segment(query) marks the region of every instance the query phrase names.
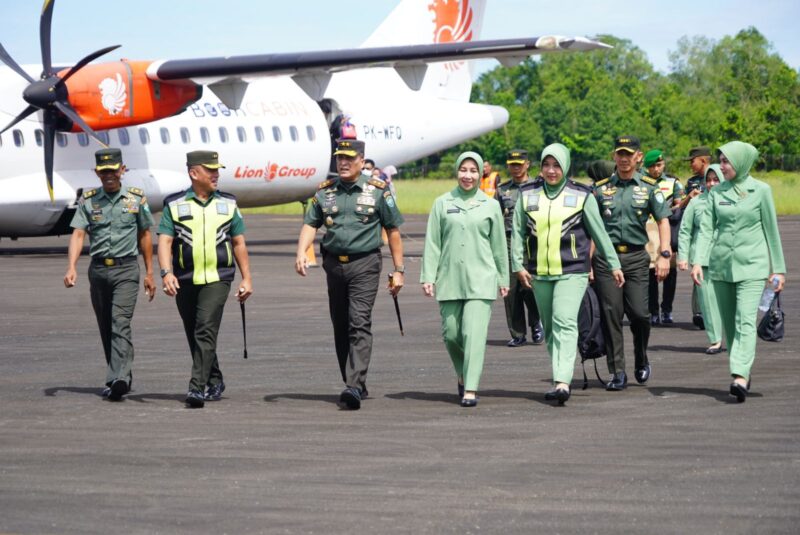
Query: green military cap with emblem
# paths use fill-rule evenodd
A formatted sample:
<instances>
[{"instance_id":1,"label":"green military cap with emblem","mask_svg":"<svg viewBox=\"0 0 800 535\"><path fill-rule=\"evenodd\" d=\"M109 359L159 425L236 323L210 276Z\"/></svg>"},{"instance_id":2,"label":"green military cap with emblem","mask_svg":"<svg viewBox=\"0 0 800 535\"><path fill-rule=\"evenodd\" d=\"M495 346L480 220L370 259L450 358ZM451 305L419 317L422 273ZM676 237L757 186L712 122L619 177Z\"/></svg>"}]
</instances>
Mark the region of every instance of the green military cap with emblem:
<instances>
[{"instance_id":1,"label":"green military cap with emblem","mask_svg":"<svg viewBox=\"0 0 800 535\"><path fill-rule=\"evenodd\" d=\"M333 156L342 155L353 157L360 155L364 156L365 146L364 141L353 139L339 139L337 142L337 146Z\"/></svg>"},{"instance_id":2,"label":"green military cap with emblem","mask_svg":"<svg viewBox=\"0 0 800 535\"><path fill-rule=\"evenodd\" d=\"M664 160L662 151L657 149L649 150L645 155L643 163L645 167L650 167L654 165L659 162Z\"/></svg>"},{"instance_id":3,"label":"green military cap with emblem","mask_svg":"<svg viewBox=\"0 0 800 535\"><path fill-rule=\"evenodd\" d=\"M519 149L515 149L508 152L506 164L525 164L528 160L528 152L525 150Z\"/></svg>"},{"instance_id":4,"label":"green military cap with emblem","mask_svg":"<svg viewBox=\"0 0 800 535\"><path fill-rule=\"evenodd\" d=\"M638 152L641 146L640 141L637 136L626 136L628 135L615 138L614 151L615 152L622 150L632 153Z\"/></svg>"},{"instance_id":5,"label":"green military cap with emblem","mask_svg":"<svg viewBox=\"0 0 800 535\"><path fill-rule=\"evenodd\" d=\"M218 153L215 151L209 151L200 150L187 153L186 157L187 161L187 167L190 167L200 165L210 169L214 169L225 168L225 166L219 163Z\"/></svg>"},{"instance_id":6,"label":"green military cap with emblem","mask_svg":"<svg viewBox=\"0 0 800 535\"><path fill-rule=\"evenodd\" d=\"M689 156L684 160L690 161L697 157L704 156L711 157L711 151L709 147L705 146L699 146L692 148L689 152Z\"/></svg>"},{"instance_id":7,"label":"green military cap with emblem","mask_svg":"<svg viewBox=\"0 0 800 535\"><path fill-rule=\"evenodd\" d=\"M122 164L122 154L120 149L116 148L107 148L96 151L95 155L96 163L95 171L110 170L118 170Z\"/></svg>"}]
</instances>

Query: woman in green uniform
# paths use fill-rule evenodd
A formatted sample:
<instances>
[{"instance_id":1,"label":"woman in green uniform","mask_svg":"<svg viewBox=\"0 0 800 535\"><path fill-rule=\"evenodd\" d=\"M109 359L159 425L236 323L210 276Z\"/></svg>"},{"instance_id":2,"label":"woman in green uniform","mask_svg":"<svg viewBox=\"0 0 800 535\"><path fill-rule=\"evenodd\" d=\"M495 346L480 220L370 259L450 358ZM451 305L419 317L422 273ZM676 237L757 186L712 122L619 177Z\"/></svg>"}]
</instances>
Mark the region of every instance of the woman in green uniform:
<instances>
[{"instance_id":1,"label":"woman in green uniform","mask_svg":"<svg viewBox=\"0 0 800 535\"><path fill-rule=\"evenodd\" d=\"M718 164L713 164L705 171L705 191L690 202L684 212L679 232L678 259L678 268L683 271L687 270L690 262L694 264L697 240L699 234L701 221L707 210L710 190L719 184L722 174ZM705 353L711 355L723 352L722 343L721 321L712 284L708 277L708 265L702 265L704 280L702 284L697 287L699 305L704 321L705 331L710 344Z\"/></svg>"},{"instance_id":2,"label":"woman in green uniform","mask_svg":"<svg viewBox=\"0 0 800 535\"><path fill-rule=\"evenodd\" d=\"M477 392L482 371L492 301L497 298L498 287L503 298L508 294L508 256L503 219L498 202L481 191L479 185L483 163L481 156L474 152L465 152L458 157L456 164L458 186L435 200L428 220L421 276L421 281L425 295L436 298L440 307L444 342L458 376L458 390L463 407L474 407L477 403Z\"/></svg>"},{"instance_id":3,"label":"woman in green uniform","mask_svg":"<svg viewBox=\"0 0 800 535\"><path fill-rule=\"evenodd\" d=\"M556 143L545 148L541 155L541 178L522 188L515 210L512 231L512 268L523 285L530 287L533 278L533 289L542 319L547 347L552 360L554 388L545 394L545 398L562 404L569 398L578 341L577 321L580 305L587 287L590 268L590 246L593 239L597 250L606 260L619 287L624 284L624 276L617 256L603 224L596 200L588 187L566 178L571 163L570 152L564 145ZM530 254L529 266L522 265L526 246Z\"/></svg>"},{"instance_id":4,"label":"woman in green uniform","mask_svg":"<svg viewBox=\"0 0 800 535\"><path fill-rule=\"evenodd\" d=\"M707 211L702 220L693 263L692 274L695 284L701 285L704 279L702 265L708 265L708 276L712 282L729 352L730 372L734 380L729 391L740 402L744 402L750 387L750 374L755 355L757 307L766 279L778 281L776 293L784 288L786 271L771 188L765 183L755 179L749 173L759 154L756 148L749 144L734 140L719 148L720 169L726 181L710 191Z\"/></svg>"}]
</instances>

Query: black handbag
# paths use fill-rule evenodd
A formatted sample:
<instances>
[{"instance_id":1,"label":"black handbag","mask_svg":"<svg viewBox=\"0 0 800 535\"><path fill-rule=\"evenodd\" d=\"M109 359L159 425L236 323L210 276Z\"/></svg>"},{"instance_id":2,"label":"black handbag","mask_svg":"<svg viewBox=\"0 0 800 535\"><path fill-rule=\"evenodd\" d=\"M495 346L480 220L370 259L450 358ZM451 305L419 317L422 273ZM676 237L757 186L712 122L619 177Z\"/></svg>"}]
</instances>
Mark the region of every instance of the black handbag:
<instances>
[{"instance_id":1,"label":"black handbag","mask_svg":"<svg viewBox=\"0 0 800 535\"><path fill-rule=\"evenodd\" d=\"M776 293L770 305L770 307L763 317L759 324L757 331L760 338L765 341L776 342L782 341L784 334L784 313L781 308L780 303L780 293Z\"/></svg>"}]
</instances>

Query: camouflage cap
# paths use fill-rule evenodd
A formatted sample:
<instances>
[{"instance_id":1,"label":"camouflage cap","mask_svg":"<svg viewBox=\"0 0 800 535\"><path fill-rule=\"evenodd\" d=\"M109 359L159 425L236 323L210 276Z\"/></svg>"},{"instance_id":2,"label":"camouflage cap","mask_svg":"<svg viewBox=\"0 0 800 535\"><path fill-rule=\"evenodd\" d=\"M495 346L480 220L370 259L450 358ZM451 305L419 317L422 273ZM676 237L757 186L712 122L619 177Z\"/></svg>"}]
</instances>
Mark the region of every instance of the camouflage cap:
<instances>
[{"instance_id":1,"label":"camouflage cap","mask_svg":"<svg viewBox=\"0 0 800 535\"><path fill-rule=\"evenodd\" d=\"M122 154L120 149L116 148L107 148L96 151L95 156L96 162L95 171L108 170L118 170L122 164Z\"/></svg>"},{"instance_id":2,"label":"camouflage cap","mask_svg":"<svg viewBox=\"0 0 800 535\"><path fill-rule=\"evenodd\" d=\"M214 169L225 168L225 166L219 163L218 153L215 151L207 151L200 150L187 153L186 157L187 161L187 167L190 167L200 165L210 169Z\"/></svg>"}]
</instances>

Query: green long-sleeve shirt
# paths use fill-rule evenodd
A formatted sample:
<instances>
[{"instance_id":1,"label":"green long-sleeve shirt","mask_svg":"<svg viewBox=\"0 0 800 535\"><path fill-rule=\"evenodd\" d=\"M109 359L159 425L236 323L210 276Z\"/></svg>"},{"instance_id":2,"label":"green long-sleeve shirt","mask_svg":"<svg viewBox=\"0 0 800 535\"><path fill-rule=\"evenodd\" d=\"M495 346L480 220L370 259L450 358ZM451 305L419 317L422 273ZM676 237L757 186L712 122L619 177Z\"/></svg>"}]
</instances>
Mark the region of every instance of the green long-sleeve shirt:
<instances>
[{"instance_id":1,"label":"green long-sleeve shirt","mask_svg":"<svg viewBox=\"0 0 800 535\"><path fill-rule=\"evenodd\" d=\"M708 190L704 192L691 201L687 206L684 211L679 231L678 240L678 261L687 261L691 264L695 264L695 259L697 240L699 235L702 218L705 214L708 206Z\"/></svg>"},{"instance_id":2,"label":"green long-sleeve shirt","mask_svg":"<svg viewBox=\"0 0 800 535\"><path fill-rule=\"evenodd\" d=\"M476 188L466 192L458 186L450 192L442 195L435 200L428 220L420 282L436 284L435 296L438 301L473 299L494 300L497 296L498 288L507 286L509 278L507 246L503 218L498 202Z\"/></svg>"}]
</instances>

